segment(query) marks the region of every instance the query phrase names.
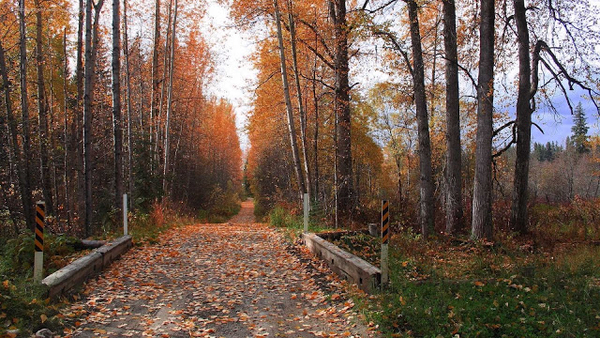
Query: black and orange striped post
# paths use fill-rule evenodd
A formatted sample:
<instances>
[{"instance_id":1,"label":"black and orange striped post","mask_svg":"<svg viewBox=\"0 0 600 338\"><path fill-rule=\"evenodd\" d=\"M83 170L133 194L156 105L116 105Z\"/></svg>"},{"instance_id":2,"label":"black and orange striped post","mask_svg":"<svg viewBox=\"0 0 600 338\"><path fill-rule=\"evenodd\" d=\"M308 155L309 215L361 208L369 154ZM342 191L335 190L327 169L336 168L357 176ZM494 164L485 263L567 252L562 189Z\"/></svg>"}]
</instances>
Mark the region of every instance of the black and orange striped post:
<instances>
[{"instance_id":1,"label":"black and orange striped post","mask_svg":"<svg viewBox=\"0 0 600 338\"><path fill-rule=\"evenodd\" d=\"M43 265L44 234L45 222L45 202L40 201L36 203L36 218L35 241L35 246L34 269L34 281L41 281L42 277Z\"/></svg>"},{"instance_id":2,"label":"black and orange striped post","mask_svg":"<svg viewBox=\"0 0 600 338\"><path fill-rule=\"evenodd\" d=\"M388 252L389 236L390 238L389 229L389 201L385 200L382 200L381 215L381 237L382 241L381 248L381 284L384 288L389 282Z\"/></svg>"}]
</instances>

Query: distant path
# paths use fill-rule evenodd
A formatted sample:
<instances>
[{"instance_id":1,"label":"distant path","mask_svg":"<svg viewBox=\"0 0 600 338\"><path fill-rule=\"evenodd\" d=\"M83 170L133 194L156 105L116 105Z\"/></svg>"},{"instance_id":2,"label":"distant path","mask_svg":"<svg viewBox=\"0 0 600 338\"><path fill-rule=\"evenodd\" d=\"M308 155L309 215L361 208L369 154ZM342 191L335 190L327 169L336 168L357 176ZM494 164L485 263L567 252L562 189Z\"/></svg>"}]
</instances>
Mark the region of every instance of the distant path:
<instances>
[{"instance_id":1,"label":"distant path","mask_svg":"<svg viewBox=\"0 0 600 338\"><path fill-rule=\"evenodd\" d=\"M226 224L202 224L173 229L162 235L158 244L133 249L95 280L87 283L84 299L74 304L63 313L73 327L65 333L78 337L322 337L363 337L372 336L358 320L351 301L345 299L338 281L322 271L319 262L313 260L304 252L287 245L281 234L263 224L254 223L253 201L243 202L241 212Z\"/></svg>"}]
</instances>

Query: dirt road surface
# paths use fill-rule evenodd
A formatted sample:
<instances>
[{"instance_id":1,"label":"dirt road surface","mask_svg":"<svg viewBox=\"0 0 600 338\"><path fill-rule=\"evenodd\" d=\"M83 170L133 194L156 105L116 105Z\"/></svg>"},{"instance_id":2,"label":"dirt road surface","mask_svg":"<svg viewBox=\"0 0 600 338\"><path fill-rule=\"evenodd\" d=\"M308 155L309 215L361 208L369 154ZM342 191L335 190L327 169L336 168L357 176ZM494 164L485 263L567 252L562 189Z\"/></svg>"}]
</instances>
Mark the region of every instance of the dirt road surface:
<instances>
[{"instance_id":1,"label":"dirt road surface","mask_svg":"<svg viewBox=\"0 0 600 338\"><path fill-rule=\"evenodd\" d=\"M87 284L80 300L72 304L63 314L73 326L65 331L65 335L75 337L370 337L377 336L364 325L353 310L354 304L346 298L340 282L316 260L305 251L287 244L281 234L265 225L254 222L252 201L243 202L242 211L227 224L205 224L176 228L162 234L158 244L134 248L97 278Z\"/></svg>"}]
</instances>

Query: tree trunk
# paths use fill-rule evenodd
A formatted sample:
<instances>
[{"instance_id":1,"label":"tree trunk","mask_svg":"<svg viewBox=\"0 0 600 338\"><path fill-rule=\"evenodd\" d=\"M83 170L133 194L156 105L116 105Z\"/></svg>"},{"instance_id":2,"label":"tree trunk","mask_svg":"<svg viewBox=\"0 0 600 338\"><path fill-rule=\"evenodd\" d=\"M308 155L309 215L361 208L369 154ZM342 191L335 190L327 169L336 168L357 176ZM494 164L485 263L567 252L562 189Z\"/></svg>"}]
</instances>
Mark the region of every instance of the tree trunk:
<instances>
[{"instance_id":1,"label":"tree trunk","mask_svg":"<svg viewBox=\"0 0 600 338\"><path fill-rule=\"evenodd\" d=\"M113 14L112 31L113 35L112 56L112 104L113 126L114 165L115 187L115 196L114 205L117 210L122 210L123 180L123 174L122 155L123 143L122 139L123 135L122 131L121 94L120 76L121 72L120 51L121 51L120 42L120 0L113 0Z\"/></svg>"},{"instance_id":2,"label":"tree trunk","mask_svg":"<svg viewBox=\"0 0 600 338\"><path fill-rule=\"evenodd\" d=\"M461 167L460 116L459 91L458 62L457 51L456 21L455 0L443 0L444 36L444 45L446 60L445 64L446 68L445 74L446 80L446 144L447 148L446 161L446 184L447 188L446 197L446 234L451 235L462 229L463 225L463 221Z\"/></svg>"},{"instance_id":3,"label":"tree trunk","mask_svg":"<svg viewBox=\"0 0 600 338\"><path fill-rule=\"evenodd\" d=\"M35 227L32 202L32 191L31 184L32 180L30 164L31 157L30 124L27 83L27 51L26 47L27 39L26 34L25 11L25 0L19 0L19 21L20 39L19 43L20 49L20 73L21 95L22 125L22 135L23 153L22 162L20 166L24 170L22 185L22 198L24 205L24 217L28 228L34 231Z\"/></svg>"},{"instance_id":4,"label":"tree trunk","mask_svg":"<svg viewBox=\"0 0 600 338\"><path fill-rule=\"evenodd\" d=\"M298 106L300 118L301 143L302 147L304 170L306 186L306 191L309 196L309 200L312 194L311 189L311 175L308 155L307 134L307 121L306 112L303 105L302 94L302 90L300 84L300 73L298 68L296 40L295 21L293 15L293 7L292 0L288 1L289 13L289 23L291 39L292 62L295 81Z\"/></svg>"},{"instance_id":5,"label":"tree trunk","mask_svg":"<svg viewBox=\"0 0 600 338\"><path fill-rule=\"evenodd\" d=\"M413 85L418 131L419 148L420 170L420 221L422 234L425 239L433 232L434 222L434 198L433 194L434 190L432 170L430 137L426 95L424 82L425 78L424 73L424 67L419 26L418 11L417 3L413 0L407 1L410 24L413 61Z\"/></svg>"},{"instance_id":6,"label":"tree trunk","mask_svg":"<svg viewBox=\"0 0 600 338\"><path fill-rule=\"evenodd\" d=\"M84 88L83 83L84 76L83 53L83 39L84 23L85 11L84 0L79 0L78 24L77 41L76 69L77 102L80 109L83 98L83 92Z\"/></svg>"},{"instance_id":7,"label":"tree trunk","mask_svg":"<svg viewBox=\"0 0 600 338\"><path fill-rule=\"evenodd\" d=\"M128 22L127 11L128 5L127 0L123 0L124 42L124 52L126 67L126 79L127 113L127 137L128 161L127 166L128 170L129 194L131 198L134 189L133 153L132 126L132 109L131 86L131 78L129 54L128 33Z\"/></svg>"},{"instance_id":8,"label":"tree trunk","mask_svg":"<svg viewBox=\"0 0 600 338\"><path fill-rule=\"evenodd\" d=\"M32 207L29 201L27 192L25 189L25 169L22 165L21 155L21 151L19 147L18 136L18 123L13 113L12 101L10 95L11 90L3 45L0 39L0 74L2 79L2 83L8 127L10 135L11 143L10 156L13 160L9 165L11 173L13 167L16 167L21 197L21 201L23 206L24 218L27 219L27 212L30 212Z\"/></svg>"},{"instance_id":9,"label":"tree trunk","mask_svg":"<svg viewBox=\"0 0 600 338\"><path fill-rule=\"evenodd\" d=\"M481 0L480 47L480 53L479 72L477 93L478 99L476 145L476 158L473 197L472 224L472 231L471 238L475 240L486 239L491 239L493 234L492 219L492 153L494 78L494 37L495 5L494 0Z\"/></svg>"},{"instance_id":10,"label":"tree trunk","mask_svg":"<svg viewBox=\"0 0 600 338\"><path fill-rule=\"evenodd\" d=\"M84 190L85 211L84 222L84 232L86 237L91 234L92 210L92 185L91 176L92 172L91 161L91 146L92 94L93 94L92 81L94 77L94 64L92 56L92 0L86 0L85 21L85 67L83 105L83 146Z\"/></svg>"},{"instance_id":11,"label":"tree trunk","mask_svg":"<svg viewBox=\"0 0 600 338\"><path fill-rule=\"evenodd\" d=\"M160 124L162 120L164 103L167 89L166 79L168 75L170 55L170 49L172 22L173 0L170 0L169 3L167 19L167 29L164 46L164 51L162 79L161 88L158 106L158 112L156 117L157 121L155 132L155 145L154 153L159 167L164 164L164 156L161 161L160 155L164 155L164 148L162 154L161 152L160 145L164 146L164 139L162 139L162 134L164 130ZM165 174L164 167L160 172L164 175ZM163 183L166 183L164 176L163 178Z\"/></svg>"},{"instance_id":12,"label":"tree trunk","mask_svg":"<svg viewBox=\"0 0 600 338\"><path fill-rule=\"evenodd\" d=\"M330 4L334 26L335 51L334 58L335 84L334 88L335 102L335 114L337 118L336 130L337 134L336 143L336 164L338 193L337 194L337 209L342 219L350 219L354 204L353 201L353 189L352 185L353 181L351 143L351 122L350 99L349 72L348 37L348 27L346 21L346 15L347 13L345 0L333 0Z\"/></svg>"},{"instance_id":13,"label":"tree trunk","mask_svg":"<svg viewBox=\"0 0 600 338\"><path fill-rule=\"evenodd\" d=\"M65 75L63 79L64 115L64 127L63 131L64 145L64 163L63 161L64 169L63 177L64 185L64 208L67 219L67 225L71 226L72 217L71 202L71 193L70 186L71 182L69 172L70 174L69 165L69 154L70 150L69 141L69 114L68 103L69 99L68 82L67 76L69 67L68 68L67 48L67 29L65 28L63 32L63 51L64 57L63 72Z\"/></svg>"},{"instance_id":14,"label":"tree trunk","mask_svg":"<svg viewBox=\"0 0 600 338\"><path fill-rule=\"evenodd\" d=\"M286 107L289 133L296 178L300 192L300 196L306 192L306 188L299 157L299 152L298 150L296 133L294 124L293 109L290 96L284 47L281 24L281 17L279 7L277 0L273 0L274 9L275 11L278 42L280 58L281 74L282 78L284 95Z\"/></svg>"},{"instance_id":15,"label":"tree trunk","mask_svg":"<svg viewBox=\"0 0 600 338\"><path fill-rule=\"evenodd\" d=\"M85 236L91 235L91 227L93 214L92 187L92 168L93 166L91 153L92 149L92 115L93 93L95 74L95 67L98 39L98 20L101 8L103 5L104 0L100 0L94 7L94 21L92 26L92 4L93 0L87 0L86 5L86 15L85 52L85 76L83 104L84 106L83 114L84 124L83 132L84 148L84 170L85 192L85 207L84 226Z\"/></svg>"},{"instance_id":16,"label":"tree trunk","mask_svg":"<svg viewBox=\"0 0 600 338\"><path fill-rule=\"evenodd\" d=\"M167 193L167 175L169 172L168 168L169 166L170 145L169 143L170 139L169 135L170 131L170 121L172 113L172 99L173 87L174 65L175 50L176 30L178 6L178 0L175 1L170 46L169 71L169 77L166 118L165 125L164 157L163 178L163 190L166 195Z\"/></svg>"},{"instance_id":17,"label":"tree trunk","mask_svg":"<svg viewBox=\"0 0 600 338\"><path fill-rule=\"evenodd\" d=\"M150 114L148 124L148 148L152 159L155 156L152 151L155 118L157 114L157 110L160 80L158 77L159 67L159 63L160 31L160 23L161 17L160 4L160 0L155 0L155 25L154 30L153 53L151 74L152 82L150 108ZM154 168L153 161L150 161L150 171L152 174Z\"/></svg>"},{"instance_id":18,"label":"tree trunk","mask_svg":"<svg viewBox=\"0 0 600 338\"><path fill-rule=\"evenodd\" d=\"M75 110L75 114L71 129L74 140L73 145L75 160L74 170L76 175L76 194L75 211L81 214L81 210L86 208L81 202L85 201L84 154L83 129L83 113L84 77L85 73L83 60L84 56L84 23L86 7L83 0L79 0L78 26L77 39L76 72L76 82L77 92L76 99L77 105Z\"/></svg>"},{"instance_id":19,"label":"tree trunk","mask_svg":"<svg viewBox=\"0 0 600 338\"><path fill-rule=\"evenodd\" d=\"M531 139L531 121L532 109L530 104L531 82L530 45L529 31L526 16L526 11L524 0L514 0L515 14L515 20L517 28L519 63L519 78L518 93L516 113L516 127L517 133L516 158L514 182L512 198L512 208L510 225L512 230L524 234L527 230L527 221L528 185Z\"/></svg>"},{"instance_id":20,"label":"tree trunk","mask_svg":"<svg viewBox=\"0 0 600 338\"><path fill-rule=\"evenodd\" d=\"M319 201L319 190L320 180L318 148L319 148L319 102L316 89L316 55L315 58L315 66L313 69L313 77L312 86L314 106L315 119L313 140L314 170L314 185L315 183L314 195L315 201Z\"/></svg>"},{"instance_id":21,"label":"tree trunk","mask_svg":"<svg viewBox=\"0 0 600 338\"><path fill-rule=\"evenodd\" d=\"M45 92L44 73L44 63L42 45L42 10L39 0L35 0L34 3L36 10L36 57L37 79L37 95L38 107L40 155L40 170L43 195L46 206L46 215L54 215L54 207L52 191L52 185L49 164L48 143L49 145L48 114L48 105Z\"/></svg>"}]
</instances>

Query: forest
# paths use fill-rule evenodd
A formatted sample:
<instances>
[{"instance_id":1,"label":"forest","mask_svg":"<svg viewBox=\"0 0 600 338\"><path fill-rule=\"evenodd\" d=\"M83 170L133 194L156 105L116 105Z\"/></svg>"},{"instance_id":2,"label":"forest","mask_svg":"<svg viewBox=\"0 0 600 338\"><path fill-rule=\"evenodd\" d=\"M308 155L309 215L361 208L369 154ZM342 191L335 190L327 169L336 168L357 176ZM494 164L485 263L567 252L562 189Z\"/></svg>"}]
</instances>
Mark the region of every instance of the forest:
<instances>
[{"instance_id":1,"label":"forest","mask_svg":"<svg viewBox=\"0 0 600 338\"><path fill-rule=\"evenodd\" d=\"M0 67L2 79L1 203L0 220L2 237L12 237L25 228L33 229L33 204L39 200L45 201L48 229L50 233L63 233L85 237L113 230L119 225L124 192L129 195L129 211L141 215L166 207L185 213L196 213L200 210L213 210L218 213L236 204L242 180L242 154L236 128L234 107L227 100L205 94L212 78L213 60L200 27L194 24L203 9L196 3L156 2L155 12L144 13L140 2L100 1L36 1L3 1L0 10ZM157 19L145 21L144 15ZM150 40L144 31L152 32Z\"/></svg>"},{"instance_id":2,"label":"forest","mask_svg":"<svg viewBox=\"0 0 600 338\"><path fill-rule=\"evenodd\" d=\"M241 283L225 299L243 288L251 276L270 288L275 264L283 276L301 269L315 290L296 290L290 299L313 297L321 292L320 281L346 290L322 295L319 301L332 302L373 330L393 336L595 336L599 330L600 268L600 140L596 123L600 109L600 2L591 0L1 0L0 9L0 335L25 335L46 326L67 333L78 329L83 312L67 299L51 305L40 285L31 283L36 201L46 203L45 272L52 273L85 253L76 248L82 239L111 240L122 233L121 213L126 207L135 251L153 256L142 260L127 256L127 277L115 267L98 279L129 293L124 299L151 285L143 278L163 262L173 273L187 288L199 281L187 279L208 266ZM311 229L364 229L367 223L379 223L382 199L390 205L390 283L371 296L356 291L324 272L317 283L297 245L304 196L309 196ZM227 59L225 35L242 33L251 40L232 49L252 51L247 60L257 75L243 89L250 103L239 103L220 71ZM338 240L339 244L378 265L381 240L361 235ZM216 6L227 11L226 23L209 22ZM128 277L140 279L138 289L119 284ZM253 311L235 320L233 309L224 316L235 323L247 320ZM241 223L227 223L241 209L245 212ZM268 265L255 253L274 252ZM198 270L201 259L190 260L192 250L209 264ZM230 71L242 77L242 65L230 65ZM204 245L204 240L219 237L219 246ZM206 297L200 304L220 304ZM235 249L235 256L220 251ZM88 310L95 305L83 300Z\"/></svg>"},{"instance_id":3,"label":"forest","mask_svg":"<svg viewBox=\"0 0 600 338\"><path fill-rule=\"evenodd\" d=\"M494 239L494 232L526 234L537 227L536 203L566 207L579 200L595 204L598 196L598 138L589 134L586 116L596 118L598 111L598 16L598 7L586 1L294 1L235 2L231 11L238 25L248 30L266 24L269 33L259 41L256 62L259 73L248 129L250 144L246 173L257 203L257 215L265 215L278 206L297 214L303 193L311 195L313 217L331 226L351 228L378 221L380 199L390 200L393 228L414 227L424 238L441 233L449 235L464 234L473 239ZM554 116L573 115L575 124L564 143L532 144L532 128L545 132L536 119L540 111ZM574 206L574 217L580 217L581 207Z\"/></svg>"},{"instance_id":4,"label":"forest","mask_svg":"<svg viewBox=\"0 0 600 338\"><path fill-rule=\"evenodd\" d=\"M473 239L493 239L495 230L526 233L536 227L535 204L569 205L581 201L595 205L600 191L598 136L588 134L588 118L598 114L598 44L600 36L596 3L585 1L417 1L267 0L218 2L228 7L236 29L257 32L252 62L258 71L247 125L238 131L234 104L209 92L216 80L215 59L204 37L211 31L201 25L207 3L183 0L94 0L73 2L64 0L3 1L0 8L0 71L2 78L0 178L1 194L0 222L2 234L10 237L33 227L34 201L45 200L50 231L87 237L118 226L123 193L130 195L129 210L143 214L164 206L193 214L231 208L246 194L255 196L257 216L266 216L277 206L297 213L304 193L310 196L313 218L327 225L350 228L377 219L380 199L391 200L394 226L414 226L425 238L438 233L467 234ZM544 130L536 121L539 112L575 116L576 124L565 143L532 144L531 129ZM248 134L247 154L242 154L239 132Z\"/></svg>"}]
</instances>

